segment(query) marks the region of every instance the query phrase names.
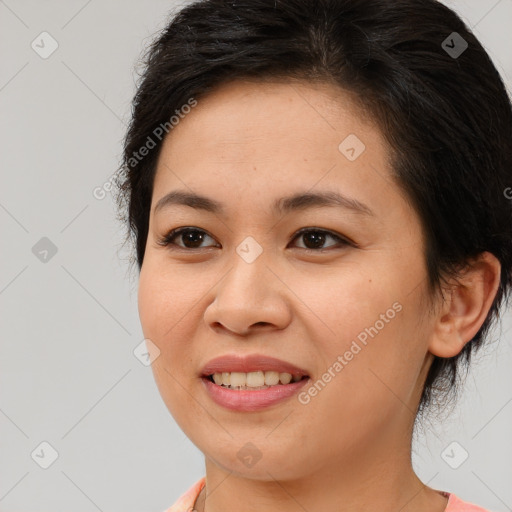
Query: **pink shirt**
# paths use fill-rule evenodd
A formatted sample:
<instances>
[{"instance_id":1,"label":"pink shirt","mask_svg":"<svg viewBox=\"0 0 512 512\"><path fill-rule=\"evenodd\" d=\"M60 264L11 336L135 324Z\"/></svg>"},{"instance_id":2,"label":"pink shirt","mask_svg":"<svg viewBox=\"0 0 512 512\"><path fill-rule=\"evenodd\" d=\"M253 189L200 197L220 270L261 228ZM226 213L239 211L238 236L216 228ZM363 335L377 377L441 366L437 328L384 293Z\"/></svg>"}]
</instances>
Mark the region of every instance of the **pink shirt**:
<instances>
[{"instance_id":1,"label":"pink shirt","mask_svg":"<svg viewBox=\"0 0 512 512\"><path fill-rule=\"evenodd\" d=\"M205 477L203 477L194 484L169 508L163 512L190 512L194 510L193 506L201 490L205 484ZM492 512L488 510L471 503L462 500L452 493L450 493L443 491L439 491L446 497L448 497L448 503L445 512Z\"/></svg>"}]
</instances>

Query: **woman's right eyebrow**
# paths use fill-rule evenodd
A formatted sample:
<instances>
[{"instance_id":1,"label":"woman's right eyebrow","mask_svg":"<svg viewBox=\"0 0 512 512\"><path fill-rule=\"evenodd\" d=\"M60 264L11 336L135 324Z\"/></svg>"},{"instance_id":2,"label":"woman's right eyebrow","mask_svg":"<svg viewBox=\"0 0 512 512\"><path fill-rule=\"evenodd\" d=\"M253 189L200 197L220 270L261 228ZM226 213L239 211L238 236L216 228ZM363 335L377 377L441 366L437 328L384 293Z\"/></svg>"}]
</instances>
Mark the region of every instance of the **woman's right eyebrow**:
<instances>
[{"instance_id":1,"label":"woman's right eyebrow","mask_svg":"<svg viewBox=\"0 0 512 512\"><path fill-rule=\"evenodd\" d=\"M272 211L281 215L294 211L299 211L312 208L333 207L341 208L359 214L370 216L376 215L367 205L353 198L348 197L337 192L329 190L329 191L310 192L308 191L296 193L290 196L280 198L273 202ZM174 190L159 199L154 208L153 213L155 214L161 210L174 205L180 205L206 211L217 215L226 217L226 210L224 205L216 200L193 192L182 190Z\"/></svg>"}]
</instances>

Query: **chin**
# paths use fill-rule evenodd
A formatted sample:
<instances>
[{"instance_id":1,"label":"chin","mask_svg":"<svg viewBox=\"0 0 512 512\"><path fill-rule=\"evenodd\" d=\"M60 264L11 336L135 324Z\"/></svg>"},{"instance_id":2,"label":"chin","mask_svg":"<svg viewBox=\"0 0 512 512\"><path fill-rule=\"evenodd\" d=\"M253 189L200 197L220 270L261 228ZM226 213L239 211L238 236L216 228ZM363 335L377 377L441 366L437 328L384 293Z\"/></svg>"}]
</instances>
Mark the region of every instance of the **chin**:
<instances>
[{"instance_id":1,"label":"chin","mask_svg":"<svg viewBox=\"0 0 512 512\"><path fill-rule=\"evenodd\" d=\"M206 459L225 471L241 478L248 478L260 481L271 481L275 479L280 481L301 479L305 476L304 467L308 467L308 473L313 470L312 457L303 451L297 449L296 443L291 443L289 447L285 447L282 443L276 446L263 438L259 443L255 436L254 441L246 441L240 442L229 438L223 450L220 449L219 443L212 444L210 437L207 442L210 446L199 448L205 455ZM300 453L300 460L292 455Z\"/></svg>"}]
</instances>

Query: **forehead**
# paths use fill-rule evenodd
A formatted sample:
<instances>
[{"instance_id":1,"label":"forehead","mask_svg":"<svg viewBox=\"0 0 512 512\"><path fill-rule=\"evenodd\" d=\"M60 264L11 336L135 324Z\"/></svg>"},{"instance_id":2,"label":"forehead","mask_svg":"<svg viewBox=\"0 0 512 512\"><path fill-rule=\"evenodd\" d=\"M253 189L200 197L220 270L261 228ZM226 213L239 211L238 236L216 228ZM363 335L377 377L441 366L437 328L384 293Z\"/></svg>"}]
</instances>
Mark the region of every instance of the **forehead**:
<instances>
[{"instance_id":1,"label":"forehead","mask_svg":"<svg viewBox=\"0 0 512 512\"><path fill-rule=\"evenodd\" d=\"M255 81L238 80L222 86L198 100L197 106L188 114L183 116L178 125L174 127L164 143L180 138L179 144L202 144L202 149L222 151L229 148L232 154L236 149L236 145L244 145L243 152L249 146L261 146L262 141L268 146L268 153L284 147L286 143L299 142L305 144L304 150L328 150L329 143L351 133L365 139L369 145L385 147L379 131L354 95L332 85L320 82L286 81Z\"/></svg>"},{"instance_id":2,"label":"forehead","mask_svg":"<svg viewBox=\"0 0 512 512\"><path fill-rule=\"evenodd\" d=\"M158 161L154 187L153 205L172 189L188 186L201 195L221 194L228 202L237 200L264 202L265 197L274 203L274 196L282 197L296 190L313 189L318 185L354 197L358 196L361 202L378 204L388 189L398 195L398 187L392 182L388 156L388 149L380 131L364 114L348 93L329 84L296 82L255 82L239 80L222 86L200 99L195 107L181 119L165 139Z\"/></svg>"}]
</instances>

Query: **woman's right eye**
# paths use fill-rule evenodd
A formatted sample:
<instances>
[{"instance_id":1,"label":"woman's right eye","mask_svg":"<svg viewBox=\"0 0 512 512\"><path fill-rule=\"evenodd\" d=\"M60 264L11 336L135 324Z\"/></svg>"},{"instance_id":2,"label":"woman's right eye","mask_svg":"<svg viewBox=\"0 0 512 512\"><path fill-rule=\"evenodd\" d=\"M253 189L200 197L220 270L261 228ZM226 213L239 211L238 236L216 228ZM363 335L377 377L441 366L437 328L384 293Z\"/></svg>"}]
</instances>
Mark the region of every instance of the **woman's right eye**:
<instances>
[{"instance_id":1,"label":"woman's right eye","mask_svg":"<svg viewBox=\"0 0 512 512\"><path fill-rule=\"evenodd\" d=\"M177 228L170 231L161 239L157 243L163 246L170 246L172 245L186 249L192 249L203 248L199 245L204 241L205 238L209 238L213 239L210 235L203 230L196 228L186 227L184 228ZM184 245L181 245L174 242L175 239L180 239Z\"/></svg>"}]
</instances>

